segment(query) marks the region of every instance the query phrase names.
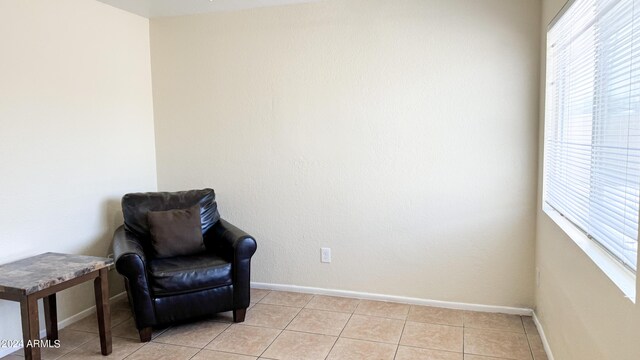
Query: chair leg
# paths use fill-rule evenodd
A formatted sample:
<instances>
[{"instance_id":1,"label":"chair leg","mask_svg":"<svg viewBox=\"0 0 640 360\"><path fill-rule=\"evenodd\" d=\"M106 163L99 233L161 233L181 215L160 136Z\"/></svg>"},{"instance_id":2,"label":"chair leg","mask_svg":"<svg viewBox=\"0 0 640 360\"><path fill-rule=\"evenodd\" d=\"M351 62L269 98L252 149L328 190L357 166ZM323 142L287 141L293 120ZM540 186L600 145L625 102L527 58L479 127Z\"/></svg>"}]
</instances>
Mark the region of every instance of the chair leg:
<instances>
[{"instance_id":1,"label":"chair leg","mask_svg":"<svg viewBox=\"0 0 640 360\"><path fill-rule=\"evenodd\" d=\"M233 310L233 321L237 323L240 322L244 322L246 313L246 308L242 308L244 309L239 309Z\"/></svg>"},{"instance_id":2,"label":"chair leg","mask_svg":"<svg viewBox=\"0 0 640 360\"><path fill-rule=\"evenodd\" d=\"M142 342L148 342L151 340L152 334L152 327L146 327L144 328L139 330L139 335L141 343Z\"/></svg>"}]
</instances>

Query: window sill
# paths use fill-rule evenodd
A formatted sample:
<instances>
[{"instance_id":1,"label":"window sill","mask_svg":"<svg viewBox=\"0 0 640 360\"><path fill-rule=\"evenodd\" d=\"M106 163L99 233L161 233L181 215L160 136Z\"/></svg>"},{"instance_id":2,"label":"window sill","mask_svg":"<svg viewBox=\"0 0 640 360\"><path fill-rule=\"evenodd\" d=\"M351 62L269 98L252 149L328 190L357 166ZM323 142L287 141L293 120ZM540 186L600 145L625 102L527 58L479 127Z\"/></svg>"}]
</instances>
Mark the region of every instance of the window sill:
<instances>
[{"instance_id":1,"label":"window sill","mask_svg":"<svg viewBox=\"0 0 640 360\"><path fill-rule=\"evenodd\" d=\"M585 252L585 253L609 278L625 295L625 297L634 303L636 302L636 275L603 249L554 209L544 204L543 211Z\"/></svg>"}]
</instances>

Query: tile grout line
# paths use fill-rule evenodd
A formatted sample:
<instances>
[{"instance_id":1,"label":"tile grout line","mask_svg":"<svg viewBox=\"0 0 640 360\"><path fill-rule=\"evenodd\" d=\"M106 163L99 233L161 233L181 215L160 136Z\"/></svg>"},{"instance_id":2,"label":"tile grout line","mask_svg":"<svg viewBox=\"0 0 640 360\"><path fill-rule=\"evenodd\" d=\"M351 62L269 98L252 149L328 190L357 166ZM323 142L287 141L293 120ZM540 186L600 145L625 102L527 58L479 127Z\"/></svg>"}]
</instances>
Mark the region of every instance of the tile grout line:
<instances>
[{"instance_id":1,"label":"tile grout line","mask_svg":"<svg viewBox=\"0 0 640 360\"><path fill-rule=\"evenodd\" d=\"M151 341L147 342L149 343L146 343L142 346L126 356L125 357L123 360L130 358L133 355L151 343Z\"/></svg>"},{"instance_id":2,"label":"tile grout line","mask_svg":"<svg viewBox=\"0 0 640 360\"><path fill-rule=\"evenodd\" d=\"M522 316L520 317L522 324L523 328L529 349L531 357L532 360L535 360L535 356L533 353L533 352L530 340L526 330L526 328L524 325L524 321L522 317Z\"/></svg>"},{"instance_id":3,"label":"tile grout line","mask_svg":"<svg viewBox=\"0 0 640 360\"><path fill-rule=\"evenodd\" d=\"M358 303L354 309L349 315L349 317L346 322L339 334L336 340L332 346L328 353L325 357L325 360L327 360L329 356L335 347L335 346L340 339L343 333L352 317L359 306L361 302L358 298Z\"/></svg>"},{"instance_id":4,"label":"tile grout line","mask_svg":"<svg viewBox=\"0 0 640 360\"><path fill-rule=\"evenodd\" d=\"M227 327L222 330L219 334L215 336L199 350L203 350L216 339L226 331L233 325L233 322L229 323L227 323ZM165 329L158 337L166 332L167 330Z\"/></svg>"},{"instance_id":5,"label":"tile grout line","mask_svg":"<svg viewBox=\"0 0 640 360\"><path fill-rule=\"evenodd\" d=\"M204 348L199 349L198 352L197 350L195 354L188 358L190 359L187 360L190 360L194 358L196 356L201 352L202 352Z\"/></svg>"},{"instance_id":6,"label":"tile grout line","mask_svg":"<svg viewBox=\"0 0 640 360\"><path fill-rule=\"evenodd\" d=\"M396 317L380 315L376 313L375 314L365 313L357 313L358 309L362 303L366 301L373 302L391 304L405 305L409 307L414 306L416 305L414 305L406 303L400 303L391 301L373 300L365 299L351 298L354 299L360 300L356 308L353 313L355 315L363 316L367 316L386 319L397 320L407 320L408 312L405 316L404 319Z\"/></svg>"},{"instance_id":7,"label":"tile grout line","mask_svg":"<svg viewBox=\"0 0 640 360\"><path fill-rule=\"evenodd\" d=\"M261 302L263 301L274 291L270 291L270 292L260 299L256 304L268 305L281 306L299 308L305 308L312 299L316 296L318 295L314 294L306 294L302 293L288 292L290 293L302 295L311 295L311 297L301 306L291 305L287 305L272 303L265 303Z\"/></svg>"},{"instance_id":8,"label":"tile grout line","mask_svg":"<svg viewBox=\"0 0 640 360\"><path fill-rule=\"evenodd\" d=\"M218 334L210 341L201 348L193 355L188 359L190 360L192 359L205 350L205 347L209 345L213 340L219 336L228 329L231 325L232 324L228 324L225 328L224 330L223 330ZM168 345L172 345L174 344L170 344ZM160 336L159 334L158 338ZM214 320L209 320L212 321ZM166 329L165 330L166 332Z\"/></svg>"},{"instance_id":9,"label":"tile grout line","mask_svg":"<svg viewBox=\"0 0 640 360\"><path fill-rule=\"evenodd\" d=\"M161 336L161 335L165 333L170 329L174 327L172 326L168 326L160 331L156 336L154 339L152 333L152 339L148 342L144 344L133 352L126 356L123 360L127 359L135 353L139 351L143 348L151 344L164 345L174 346L187 348L192 349L199 349L196 347L194 347L179 345L172 344L160 342L155 342L154 340ZM203 348L200 348L195 354L188 358L191 359L197 355L197 354L203 350Z\"/></svg>"},{"instance_id":10,"label":"tile grout line","mask_svg":"<svg viewBox=\"0 0 640 360\"><path fill-rule=\"evenodd\" d=\"M464 354L458 351L448 350L447 350L439 348L429 347L423 347L415 345L402 344L401 346L409 348L419 349L436 351L454 354ZM467 354L470 355L482 356L483 355L471 354ZM390 344L388 343L380 343L383 344ZM496 359L500 359L502 358L498 358Z\"/></svg>"},{"instance_id":11,"label":"tile grout line","mask_svg":"<svg viewBox=\"0 0 640 360\"><path fill-rule=\"evenodd\" d=\"M272 292L274 291L272 290L264 290L267 292L261 297L259 298L261 299L256 300L255 303L258 303ZM252 289L254 288L250 288L250 292Z\"/></svg>"},{"instance_id":12,"label":"tile grout line","mask_svg":"<svg viewBox=\"0 0 640 360\"><path fill-rule=\"evenodd\" d=\"M254 304L260 303L260 302L272 292L272 290L267 290L267 293L261 297L261 298L254 302Z\"/></svg>"},{"instance_id":13,"label":"tile grout line","mask_svg":"<svg viewBox=\"0 0 640 360\"><path fill-rule=\"evenodd\" d=\"M463 360L464 360L465 354L465 342L466 332L466 328L465 323L466 325L465 318L466 312L463 311L462 314L462 327L463 335L462 348Z\"/></svg>"},{"instance_id":14,"label":"tile grout line","mask_svg":"<svg viewBox=\"0 0 640 360\"><path fill-rule=\"evenodd\" d=\"M274 339L274 340L269 343L266 348L262 351L258 357L259 358L268 350L279 337L283 334L285 330L291 323L299 314L304 307L300 308L298 308L298 310L294 316L284 327L280 332ZM312 295L311 299L309 301L315 297L315 295ZM265 298L266 298L268 294L266 295L261 300L261 301ZM306 307L306 302L305 305Z\"/></svg>"},{"instance_id":15,"label":"tile grout line","mask_svg":"<svg viewBox=\"0 0 640 360\"><path fill-rule=\"evenodd\" d=\"M202 350L208 350L227 353L231 354L247 356L255 356L253 355L249 355L231 352L222 350L212 349L207 349L205 348L211 344L211 343L225 332L234 325L238 325L239 326L256 328L261 329L267 329L276 330L280 331L280 332L272 342L267 345L267 349L280 334L283 330L272 328L261 326L250 325L246 325L241 323L235 323L231 322L227 328L215 337L208 343L205 346ZM260 358L261 355L256 356ZM262 352L266 351L266 349Z\"/></svg>"},{"instance_id":16,"label":"tile grout line","mask_svg":"<svg viewBox=\"0 0 640 360\"><path fill-rule=\"evenodd\" d=\"M402 337L403 337L406 326L408 320L409 314L411 310L411 307L410 307L405 320L404 319L403 327L400 337L398 340L398 345L397 343L396 349L394 355L394 360L396 359L399 349Z\"/></svg>"}]
</instances>

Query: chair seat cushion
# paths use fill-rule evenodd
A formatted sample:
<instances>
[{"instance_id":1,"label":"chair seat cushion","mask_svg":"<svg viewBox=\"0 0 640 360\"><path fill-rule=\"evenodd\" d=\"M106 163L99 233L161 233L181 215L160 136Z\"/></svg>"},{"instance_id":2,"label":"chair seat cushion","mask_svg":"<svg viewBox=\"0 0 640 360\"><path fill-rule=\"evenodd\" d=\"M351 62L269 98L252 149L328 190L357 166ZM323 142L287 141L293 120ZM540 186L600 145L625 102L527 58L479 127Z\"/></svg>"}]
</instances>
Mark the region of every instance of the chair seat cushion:
<instances>
[{"instance_id":1,"label":"chair seat cushion","mask_svg":"<svg viewBox=\"0 0 640 360\"><path fill-rule=\"evenodd\" d=\"M150 261L149 266L149 279L154 296L166 296L208 289L232 284L232 279L231 264L222 258L210 253L203 253L195 255L181 256L169 258L157 258Z\"/></svg>"}]
</instances>

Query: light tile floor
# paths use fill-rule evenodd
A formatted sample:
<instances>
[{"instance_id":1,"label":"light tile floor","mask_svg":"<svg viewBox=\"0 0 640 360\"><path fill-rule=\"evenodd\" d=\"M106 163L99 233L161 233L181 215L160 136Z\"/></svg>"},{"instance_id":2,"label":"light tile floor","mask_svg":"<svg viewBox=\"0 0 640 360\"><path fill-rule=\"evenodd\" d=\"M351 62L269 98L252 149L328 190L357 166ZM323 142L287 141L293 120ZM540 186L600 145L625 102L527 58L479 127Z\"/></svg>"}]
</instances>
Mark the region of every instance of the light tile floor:
<instances>
[{"instance_id":1,"label":"light tile floor","mask_svg":"<svg viewBox=\"0 0 640 360\"><path fill-rule=\"evenodd\" d=\"M199 321L155 330L150 343L140 343L126 300L114 302L112 306L113 353L108 357L101 356L95 316L89 316L60 331L61 348L42 349L43 359L121 359L155 360L159 359L236 360L274 359L279 360L394 360L496 360L500 359L523 360L547 360L541 339L531 318L523 316L475 312L356 299L252 289L251 304L244 323L234 324L230 312ZM21 349L4 359L19 360L23 357Z\"/></svg>"}]
</instances>

